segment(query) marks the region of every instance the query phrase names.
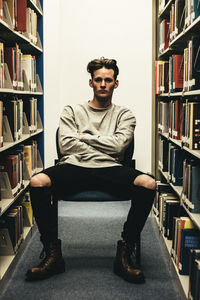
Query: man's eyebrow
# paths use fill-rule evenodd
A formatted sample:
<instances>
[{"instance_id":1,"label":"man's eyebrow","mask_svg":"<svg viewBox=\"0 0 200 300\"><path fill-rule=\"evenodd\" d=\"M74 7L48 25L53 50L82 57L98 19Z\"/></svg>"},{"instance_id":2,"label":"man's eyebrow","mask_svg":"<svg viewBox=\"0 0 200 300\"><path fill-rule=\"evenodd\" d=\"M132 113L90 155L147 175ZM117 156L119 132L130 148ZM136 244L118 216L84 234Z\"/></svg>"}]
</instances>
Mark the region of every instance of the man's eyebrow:
<instances>
[{"instance_id":1,"label":"man's eyebrow","mask_svg":"<svg viewBox=\"0 0 200 300\"><path fill-rule=\"evenodd\" d=\"M113 79L113 77L112 76L108 76L104 78L105 79ZM103 78L104 77L98 76L93 78L95 79L99 79L99 78L103 79Z\"/></svg>"}]
</instances>

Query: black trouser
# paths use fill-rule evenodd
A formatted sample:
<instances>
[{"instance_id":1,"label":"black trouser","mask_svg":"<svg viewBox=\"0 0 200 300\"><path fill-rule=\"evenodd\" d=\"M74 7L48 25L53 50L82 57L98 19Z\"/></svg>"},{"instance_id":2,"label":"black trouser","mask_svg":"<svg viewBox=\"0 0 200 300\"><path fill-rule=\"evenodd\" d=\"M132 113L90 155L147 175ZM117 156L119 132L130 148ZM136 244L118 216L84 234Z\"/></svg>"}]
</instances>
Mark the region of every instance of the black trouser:
<instances>
[{"instance_id":1,"label":"black trouser","mask_svg":"<svg viewBox=\"0 0 200 300\"><path fill-rule=\"evenodd\" d=\"M115 191L117 194L126 195L127 199L131 199L131 207L126 222L125 222L122 234L123 239L131 243L135 242L138 238L143 228L151 209L155 193L155 191L134 185L133 184L135 178L143 173L130 167L125 167L93 168L84 168L75 166L68 164L64 164L53 167L41 171L50 177L52 183L51 187L30 187L31 203L32 203L33 211L39 231L41 235L41 240L45 242L53 241L57 239L57 220L53 205L52 204L52 195L56 195L56 199L62 199L62 195L69 194L75 190L81 190L83 187L100 189L106 191Z\"/></svg>"}]
</instances>

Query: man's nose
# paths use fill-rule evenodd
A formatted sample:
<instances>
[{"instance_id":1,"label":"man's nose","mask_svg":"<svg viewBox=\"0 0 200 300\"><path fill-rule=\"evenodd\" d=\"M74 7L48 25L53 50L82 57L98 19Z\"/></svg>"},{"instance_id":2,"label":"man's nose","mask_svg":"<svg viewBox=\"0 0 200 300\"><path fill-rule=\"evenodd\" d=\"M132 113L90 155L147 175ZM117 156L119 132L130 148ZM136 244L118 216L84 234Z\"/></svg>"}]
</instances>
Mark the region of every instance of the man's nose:
<instances>
[{"instance_id":1,"label":"man's nose","mask_svg":"<svg viewBox=\"0 0 200 300\"><path fill-rule=\"evenodd\" d=\"M101 87L105 87L106 85L105 80L102 80L101 83Z\"/></svg>"}]
</instances>

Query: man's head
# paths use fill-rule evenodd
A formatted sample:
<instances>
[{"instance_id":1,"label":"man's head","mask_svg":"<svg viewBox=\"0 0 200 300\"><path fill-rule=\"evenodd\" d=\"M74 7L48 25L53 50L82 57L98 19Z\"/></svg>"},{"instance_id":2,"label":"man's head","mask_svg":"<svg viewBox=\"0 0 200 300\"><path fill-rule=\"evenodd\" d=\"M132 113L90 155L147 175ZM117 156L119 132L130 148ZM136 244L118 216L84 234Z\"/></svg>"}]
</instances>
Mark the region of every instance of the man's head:
<instances>
[{"instance_id":1,"label":"man's head","mask_svg":"<svg viewBox=\"0 0 200 300\"><path fill-rule=\"evenodd\" d=\"M89 62L87 66L87 70L91 75L92 79L94 75L94 71L95 71L104 67L104 68L108 69L112 69L114 72L114 79L116 80L119 73L119 70L117 65L117 61L113 59L107 59L103 57L99 58L101 59L95 59Z\"/></svg>"},{"instance_id":2,"label":"man's head","mask_svg":"<svg viewBox=\"0 0 200 300\"><path fill-rule=\"evenodd\" d=\"M92 102L95 106L102 107L108 106L111 102L114 89L118 87L118 80L116 79L119 72L117 65L115 60L111 59L99 58L101 59L96 59L90 62L87 67L88 72L91 74L91 79L89 80L89 84L93 89L94 93L94 97Z\"/></svg>"}]
</instances>

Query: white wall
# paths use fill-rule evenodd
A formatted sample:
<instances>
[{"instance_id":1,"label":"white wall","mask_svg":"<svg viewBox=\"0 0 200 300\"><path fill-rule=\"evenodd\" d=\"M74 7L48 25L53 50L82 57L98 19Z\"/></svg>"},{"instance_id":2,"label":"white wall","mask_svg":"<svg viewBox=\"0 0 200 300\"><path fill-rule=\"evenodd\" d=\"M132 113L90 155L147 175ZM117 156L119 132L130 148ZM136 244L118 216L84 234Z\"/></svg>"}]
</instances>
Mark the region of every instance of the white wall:
<instances>
[{"instance_id":1,"label":"white wall","mask_svg":"<svg viewBox=\"0 0 200 300\"><path fill-rule=\"evenodd\" d=\"M45 63L45 80L46 84L45 91L46 104L45 109L45 120L46 134L45 145L46 167L52 165L55 154L55 150L52 146L53 133L58 124L58 117L64 105L72 103L79 103L88 100L92 98L92 91L88 84L89 76L86 70L87 63L91 60L102 56L117 59L120 71L119 80L120 84L113 97L113 102L129 107L134 111L137 121L135 136L136 143L135 156L137 163L137 167L143 171L150 171L151 165L151 97L152 35L151 31L152 27L152 7L151 1L122 0L104 0L100 1L90 0L79 1L71 0L61 0L57 1L49 0L45 0Z\"/></svg>"}]
</instances>

